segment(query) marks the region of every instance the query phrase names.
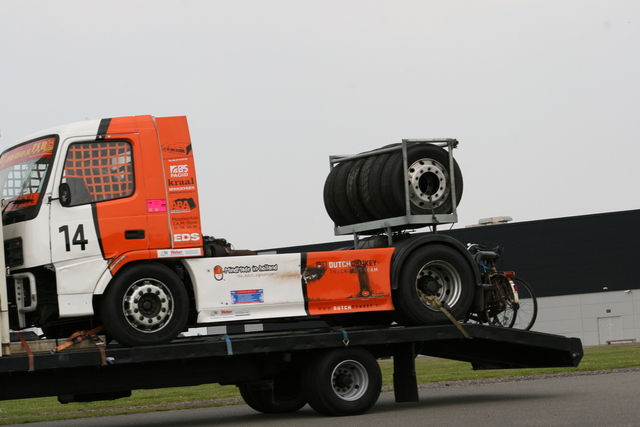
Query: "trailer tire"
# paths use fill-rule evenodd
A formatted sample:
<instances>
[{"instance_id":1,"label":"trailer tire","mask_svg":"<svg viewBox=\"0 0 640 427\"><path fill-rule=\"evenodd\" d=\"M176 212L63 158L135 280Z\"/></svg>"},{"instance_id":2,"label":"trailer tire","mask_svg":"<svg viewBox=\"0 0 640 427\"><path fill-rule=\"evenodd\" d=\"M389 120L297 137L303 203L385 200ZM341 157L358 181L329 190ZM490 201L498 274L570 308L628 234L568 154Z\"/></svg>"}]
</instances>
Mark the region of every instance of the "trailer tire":
<instances>
[{"instance_id":1,"label":"trailer tire","mask_svg":"<svg viewBox=\"0 0 640 427\"><path fill-rule=\"evenodd\" d=\"M118 272L108 287L100 302L100 313L102 322L108 334L121 344L131 347L164 344L176 338L184 328L188 314L188 294L179 277L168 267L155 263L146 263L124 267L122 271Z\"/></svg>"},{"instance_id":2,"label":"trailer tire","mask_svg":"<svg viewBox=\"0 0 640 427\"><path fill-rule=\"evenodd\" d=\"M402 153L396 153L390 156L383 169L381 179L382 196L385 203L395 216L405 215L406 211L405 192L405 179L409 179L409 193L411 214L416 215L447 214L453 211L453 199L451 191L451 183L452 175L449 165L449 153L442 148L435 145L415 145L407 148L407 154L408 170L403 171L404 167ZM460 169L455 159L453 175L456 188L455 196L457 207L462 196L463 188L463 181Z\"/></svg>"},{"instance_id":3,"label":"trailer tire","mask_svg":"<svg viewBox=\"0 0 640 427\"><path fill-rule=\"evenodd\" d=\"M263 382L256 382L247 384L243 384L238 386L240 393L245 402L253 409L262 413L274 414L293 413L305 406L307 402L302 392L299 375L287 376L275 378L271 386Z\"/></svg>"},{"instance_id":4,"label":"trailer tire","mask_svg":"<svg viewBox=\"0 0 640 427\"><path fill-rule=\"evenodd\" d=\"M475 291L474 275L470 265L461 253L446 245L440 244L430 244L418 248L410 254L404 263L397 288L393 293L393 299L397 314L396 319L404 325L434 325L447 324L451 321L439 308L428 301L427 296L435 296L450 314L458 320L463 318L468 312L472 303Z\"/></svg>"},{"instance_id":5,"label":"trailer tire","mask_svg":"<svg viewBox=\"0 0 640 427\"><path fill-rule=\"evenodd\" d=\"M339 416L357 415L367 412L377 401L381 391L382 379L380 368L376 360L370 352L364 349L356 348L335 349L323 352L310 359L302 376L302 386L309 405L316 411L324 415Z\"/></svg>"}]
</instances>

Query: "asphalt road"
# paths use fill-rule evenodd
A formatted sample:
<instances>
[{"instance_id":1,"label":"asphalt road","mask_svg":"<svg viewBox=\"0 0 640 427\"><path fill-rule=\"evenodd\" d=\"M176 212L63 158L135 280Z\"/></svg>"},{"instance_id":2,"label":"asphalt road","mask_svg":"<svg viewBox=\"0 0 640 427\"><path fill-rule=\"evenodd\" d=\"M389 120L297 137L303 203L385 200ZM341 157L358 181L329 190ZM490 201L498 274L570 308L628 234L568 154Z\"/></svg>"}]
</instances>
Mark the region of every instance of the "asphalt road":
<instances>
[{"instance_id":1,"label":"asphalt road","mask_svg":"<svg viewBox=\"0 0 640 427\"><path fill-rule=\"evenodd\" d=\"M637 401L640 394L640 368L623 370L551 376L540 376L517 379L440 383L421 386L419 403L395 404L393 393L383 393L376 405L369 413L354 417L331 418L319 415L307 406L297 413L284 415L266 415L257 413L244 404L232 406L84 419L28 424L34 427L100 427L131 426L141 427L260 426L294 427L333 426L444 426L504 427L515 426L640 426L640 406Z\"/></svg>"}]
</instances>

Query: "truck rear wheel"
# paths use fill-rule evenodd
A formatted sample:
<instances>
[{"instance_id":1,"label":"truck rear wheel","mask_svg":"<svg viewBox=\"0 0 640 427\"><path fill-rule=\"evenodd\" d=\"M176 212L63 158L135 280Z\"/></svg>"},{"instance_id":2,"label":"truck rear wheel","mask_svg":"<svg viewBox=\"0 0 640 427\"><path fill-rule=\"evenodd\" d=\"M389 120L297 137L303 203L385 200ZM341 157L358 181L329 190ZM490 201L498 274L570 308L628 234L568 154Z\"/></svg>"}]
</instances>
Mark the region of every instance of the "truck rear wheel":
<instances>
[{"instance_id":1,"label":"truck rear wheel","mask_svg":"<svg viewBox=\"0 0 640 427\"><path fill-rule=\"evenodd\" d=\"M124 345L133 347L168 343L178 336L185 326L188 314L188 296L183 284L176 274L165 265L149 263L142 265L138 264L125 268L115 276L101 300L100 307L101 319L106 330L116 341Z\"/></svg>"},{"instance_id":2,"label":"truck rear wheel","mask_svg":"<svg viewBox=\"0 0 640 427\"><path fill-rule=\"evenodd\" d=\"M381 392L382 378L380 368L376 360L370 352L361 348L347 348L331 350L321 353L310 360L302 377L302 383L303 389L310 406L320 414L335 416L358 415L366 412L376 403Z\"/></svg>"},{"instance_id":3,"label":"truck rear wheel","mask_svg":"<svg viewBox=\"0 0 640 427\"><path fill-rule=\"evenodd\" d=\"M448 246L440 244L430 244L416 249L407 259L402 267L398 289L394 290L393 298L399 322L408 325L433 325L450 323L448 317L435 305L427 297L436 297L451 314L457 319L462 319L467 313L472 303L475 290L474 276L471 267L462 255L454 249Z\"/></svg>"},{"instance_id":4,"label":"truck rear wheel","mask_svg":"<svg viewBox=\"0 0 640 427\"><path fill-rule=\"evenodd\" d=\"M275 414L276 413L291 413L297 411L307 404L306 399L302 393L299 375L294 374L275 378L271 384L264 382L255 382L238 386L241 396L250 407L258 412Z\"/></svg>"}]
</instances>

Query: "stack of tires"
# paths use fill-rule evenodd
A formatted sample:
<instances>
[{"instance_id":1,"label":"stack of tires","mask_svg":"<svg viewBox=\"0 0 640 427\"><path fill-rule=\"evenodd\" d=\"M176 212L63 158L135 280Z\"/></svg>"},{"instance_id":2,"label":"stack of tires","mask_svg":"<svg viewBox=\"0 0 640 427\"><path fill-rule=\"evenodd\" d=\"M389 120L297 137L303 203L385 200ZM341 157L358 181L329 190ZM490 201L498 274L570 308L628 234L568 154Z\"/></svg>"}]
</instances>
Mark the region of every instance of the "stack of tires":
<instances>
[{"instance_id":1,"label":"stack of tires","mask_svg":"<svg viewBox=\"0 0 640 427\"><path fill-rule=\"evenodd\" d=\"M401 216L406 214L405 178L409 183L409 195L411 215L447 214L453 212L453 196L457 205L462 197L463 181L459 166L454 159L454 172L450 171L449 152L441 147L428 143L414 143L407 146L407 160L408 169L404 170L402 151L399 143L382 148L398 147L397 151L379 153L356 159L343 161L335 165L326 179L324 190L324 203L328 214L337 226L342 226ZM451 191L452 179L455 179L455 195Z\"/></svg>"}]
</instances>

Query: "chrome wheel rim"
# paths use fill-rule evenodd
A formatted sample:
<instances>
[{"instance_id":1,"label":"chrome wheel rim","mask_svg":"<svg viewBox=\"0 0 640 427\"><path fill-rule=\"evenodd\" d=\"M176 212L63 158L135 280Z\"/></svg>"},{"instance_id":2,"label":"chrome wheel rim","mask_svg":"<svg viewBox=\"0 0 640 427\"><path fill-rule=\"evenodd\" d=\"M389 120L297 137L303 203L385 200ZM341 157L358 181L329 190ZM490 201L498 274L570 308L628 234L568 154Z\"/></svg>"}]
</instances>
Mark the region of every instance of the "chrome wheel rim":
<instances>
[{"instance_id":1,"label":"chrome wheel rim","mask_svg":"<svg viewBox=\"0 0 640 427\"><path fill-rule=\"evenodd\" d=\"M409 196L411 203L422 209L427 209L436 208L442 205L446 200L449 193L449 178L448 173L444 166L435 160L426 158L418 160L411 165L408 170L409 186Z\"/></svg>"},{"instance_id":2,"label":"chrome wheel rim","mask_svg":"<svg viewBox=\"0 0 640 427\"><path fill-rule=\"evenodd\" d=\"M452 265L445 261L437 260L425 264L417 274L415 282L416 291L423 305L428 308L434 311L439 311L439 308L429 302L428 297L435 297L442 303L452 307L459 301L462 293L462 281L459 273Z\"/></svg>"},{"instance_id":3,"label":"chrome wheel rim","mask_svg":"<svg viewBox=\"0 0 640 427\"><path fill-rule=\"evenodd\" d=\"M145 278L137 281L130 285L124 296L123 303L123 312L128 323L137 330L142 332L149 333L157 332L165 327L169 322L173 315L173 301L171 293L167 287L161 281L151 278Z\"/></svg>"}]
</instances>

